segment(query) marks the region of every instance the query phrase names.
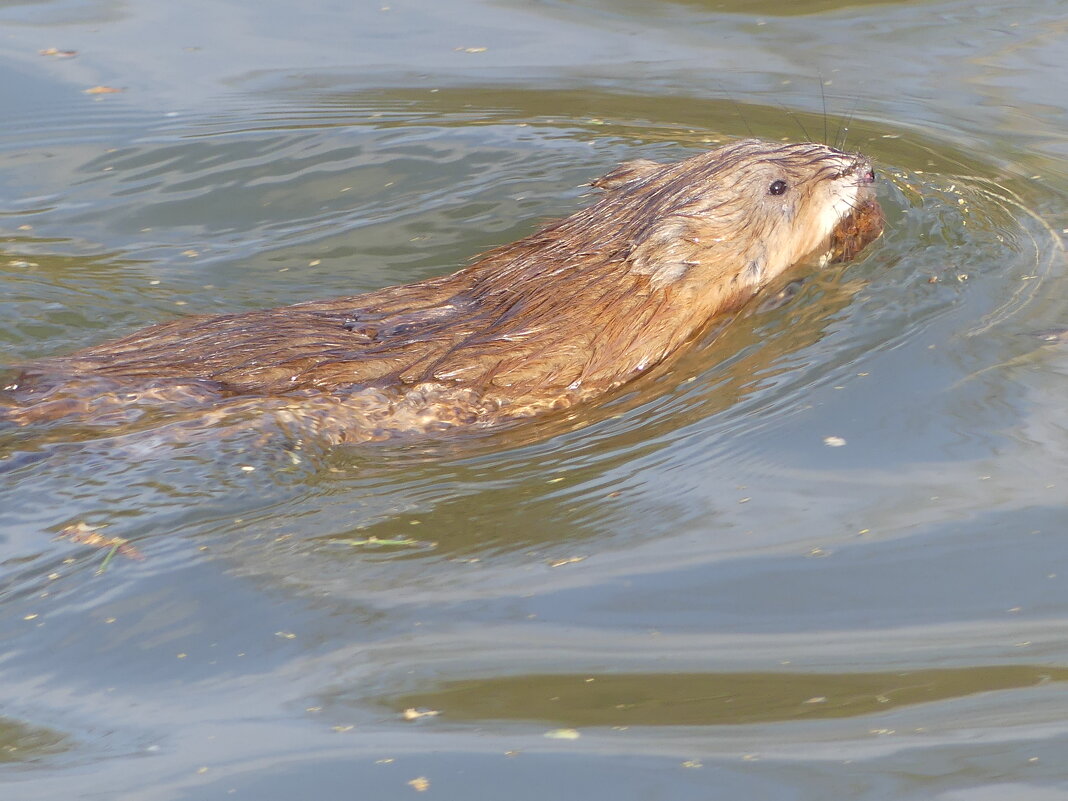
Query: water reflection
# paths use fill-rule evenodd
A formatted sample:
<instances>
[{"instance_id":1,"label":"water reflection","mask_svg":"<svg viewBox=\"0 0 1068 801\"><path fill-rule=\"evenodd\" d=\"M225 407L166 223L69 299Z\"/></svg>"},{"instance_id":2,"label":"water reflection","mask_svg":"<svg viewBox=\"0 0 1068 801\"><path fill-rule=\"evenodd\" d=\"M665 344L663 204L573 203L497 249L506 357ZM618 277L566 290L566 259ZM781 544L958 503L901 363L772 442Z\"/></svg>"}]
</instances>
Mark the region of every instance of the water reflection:
<instances>
[{"instance_id":1,"label":"water reflection","mask_svg":"<svg viewBox=\"0 0 1068 801\"><path fill-rule=\"evenodd\" d=\"M24 763L38 761L50 755L62 753L72 747L65 736L57 732L42 728L30 726L22 722L0 717L0 763Z\"/></svg>"},{"instance_id":2,"label":"water reflection","mask_svg":"<svg viewBox=\"0 0 1068 801\"><path fill-rule=\"evenodd\" d=\"M884 673L826 674L771 673L699 674L672 673L623 675L599 674L529 675L448 682L423 692L389 698L388 705L399 714L406 709L426 708L440 713L443 721L525 720L570 727L607 726L709 726L852 717L884 712L899 706L944 701L974 694L1030 687L1068 680L1068 669L1018 665Z\"/></svg>"},{"instance_id":3,"label":"water reflection","mask_svg":"<svg viewBox=\"0 0 1068 801\"><path fill-rule=\"evenodd\" d=\"M442 273L583 203L584 183L626 158L672 159L747 133L791 139L849 128L849 142L878 160L891 227L861 262L810 274L788 304L745 309L678 360L602 404L478 438L326 452L309 443L264 447L252 437L172 436L174 420L149 419L123 429L7 428L0 431L1 699L17 718L0 722L0 745L14 745L20 798L74 797L89 787L117 798L352 792L400 796L422 775L439 796L461 798L501 785L516 799L577 792L594 797L927 798L1044 797L1061 792L1068 703L1063 479L1068 472L1063 349L1028 335L1067 323L1060 231L1064 224L1060 24L1047 3L977 8L923 4L821 3L753 8L700 2L621 6L589 2L524 5L461 3L422 16L361 9L368 26L295 8L223 6L164 25L149 3L93 32L30 25L34 38L86 38L4 45L14 98L1 143L0 341L5 365L45 356L191 312L221 313L356 292ZM134 544L144 560L115 556L102 574L103 550L58 534L79 523ZM449 14L487 26L487 53L456 52L485 29L435 25ZM32 60L52 43L85 54L66 63ZM110 79L129 90L95 102L80 89ZM544 739L550 725L580 727L577 741ZM404 722L406 706L440 709L440 717ZM826 121L817 89L820 72L832 84ZM30 9L8 3L4 18L25 25ZM46 3L34 8L70 18L72 3ZM852 90L851 75L886 75Z\"/></svg>"}]
</instances>

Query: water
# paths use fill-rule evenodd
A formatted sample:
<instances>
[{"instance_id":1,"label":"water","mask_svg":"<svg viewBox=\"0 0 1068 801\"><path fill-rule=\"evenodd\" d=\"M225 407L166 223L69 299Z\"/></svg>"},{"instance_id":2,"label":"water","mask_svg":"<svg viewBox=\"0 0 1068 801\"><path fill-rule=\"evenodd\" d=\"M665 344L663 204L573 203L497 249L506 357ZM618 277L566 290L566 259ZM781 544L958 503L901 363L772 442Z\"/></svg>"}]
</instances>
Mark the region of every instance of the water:
<instances>
[{"instance_id":1,"label":"water","mask_svg":"<svg viewBox=\"0 0 1068 801\"><path fill-rule=\"evenodd\" d=\"M737 136L847 138L877 161L889 230L859 261L813 274L787 305L750 310L674 364L602 405L475 439L324 451L143 430L44 427L0 430L0 778L5 798L409 797L474 797L994 799L1068 798L1068 592L1065 571L1068 355L1033 333L1068 326L1063 246L1068 188L1067 32L1058 2L932 3L516 2L254 4L235 2L183 5L46 2L0 5L0 62L6 103L0 138L0 361L9 364L73 349L192 311L237 311L362 291L444 273L587 202L582 185L626 158L676 159ZM72 59L37 54L47 47L79 51ZM125 92L84 95L98 84Z\"/></svg>"}]
</instances>

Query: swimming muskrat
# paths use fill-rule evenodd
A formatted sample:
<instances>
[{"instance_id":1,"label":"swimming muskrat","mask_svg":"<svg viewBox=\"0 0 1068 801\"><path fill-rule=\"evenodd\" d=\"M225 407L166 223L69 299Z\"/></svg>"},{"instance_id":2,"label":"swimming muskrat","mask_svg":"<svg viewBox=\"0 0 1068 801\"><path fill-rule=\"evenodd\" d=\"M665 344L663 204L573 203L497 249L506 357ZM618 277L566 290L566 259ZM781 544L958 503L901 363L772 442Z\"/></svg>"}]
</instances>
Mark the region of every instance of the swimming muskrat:
<instances>
[{"instance_id":1,"label":"swimming muskrat","mask_svg":"<svg viewBox=\"0 0 1068 801\"><path fill-rule=\"evenodd\" d=\"M604 192L595 203L514 243L497 248L454 274L354 296L223 316L193 316L149 327L122 338L25 366L0 397L0 417L24 423L73 415L90 420L126 419L148 405L254 410L288 424L302 424L333 442L361 441L468 425L487 425L568 406L599 396L660 363L702 332L714 316L739 306L787 268L807 258L848 259L881 234L883 217L875 198L873 165L865 157L814 143L786 144L747 139L673 163L630 161L590 184Z\"/></svg>"}]
</instances>

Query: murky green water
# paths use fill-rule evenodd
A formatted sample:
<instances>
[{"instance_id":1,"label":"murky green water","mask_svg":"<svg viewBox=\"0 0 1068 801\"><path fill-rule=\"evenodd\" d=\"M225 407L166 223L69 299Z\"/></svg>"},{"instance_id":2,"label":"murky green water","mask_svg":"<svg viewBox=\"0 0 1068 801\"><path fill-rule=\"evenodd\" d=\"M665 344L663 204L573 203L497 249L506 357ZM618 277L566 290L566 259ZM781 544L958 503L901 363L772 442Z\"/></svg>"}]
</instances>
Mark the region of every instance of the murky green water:
<instances>
[{"instance_id":1,"label":"murky green water","mask_svg":"<svg viewBox=\"0 0 1068 801\"><path fill-rule=\"evenodd\" d=\"M840 134L878 161L889 230L858 262L814 274L786 306L752 309L681 360L604 405L474 440L293 453L243 440L173 439L167 430L103 431L71 427L0 429L0 785L7 799L407 798L424 792L436 798L789 799L1068 799L1068 501L1068 351L1032 334L1068 325L1063 233L1068 225L1068 28L1062 2L713 2L501 1L132 4L46 0L0 4L0 365L59 353L186 313L250 309L361 291L443 273L584 203L582 185L626 158L674 159L740 135L833 139ZM93 532L130 541L116 553L75 540ZM78 51L71 59L37 53L49 47Z\"/></svg>"}]
</instances>

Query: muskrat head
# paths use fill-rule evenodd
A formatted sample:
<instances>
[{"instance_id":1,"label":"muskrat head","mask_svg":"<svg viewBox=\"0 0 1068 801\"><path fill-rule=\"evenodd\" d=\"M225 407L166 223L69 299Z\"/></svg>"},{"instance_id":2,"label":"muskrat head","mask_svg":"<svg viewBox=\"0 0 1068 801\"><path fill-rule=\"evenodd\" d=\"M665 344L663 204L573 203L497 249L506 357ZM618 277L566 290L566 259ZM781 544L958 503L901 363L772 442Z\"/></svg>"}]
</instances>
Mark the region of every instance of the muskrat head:
<instances>
[{"instance_id":1,"label":"muskrat head","mask_svg":"<svg viewBox=\"0 0 1068 801\"><path fill-rule=\"evenodd\" d=\"M593 184L608 191L604 203L633 210L629 258L632 269L650 275L653 285L693 284L695 288L710 283L739 292L753 291L805 257L826 254L849 257L881 233L881 216L874 198L874 171L868 158L815 143L785 144L748 139L666 166L650 161L629 162ZM846 246L835 233L848 227L852 237ZM869 215L865 225L854 224L857 214Z\"/></svg>"}]
</instances>

